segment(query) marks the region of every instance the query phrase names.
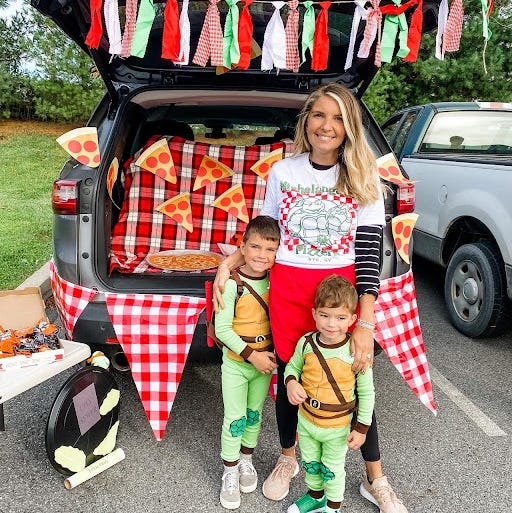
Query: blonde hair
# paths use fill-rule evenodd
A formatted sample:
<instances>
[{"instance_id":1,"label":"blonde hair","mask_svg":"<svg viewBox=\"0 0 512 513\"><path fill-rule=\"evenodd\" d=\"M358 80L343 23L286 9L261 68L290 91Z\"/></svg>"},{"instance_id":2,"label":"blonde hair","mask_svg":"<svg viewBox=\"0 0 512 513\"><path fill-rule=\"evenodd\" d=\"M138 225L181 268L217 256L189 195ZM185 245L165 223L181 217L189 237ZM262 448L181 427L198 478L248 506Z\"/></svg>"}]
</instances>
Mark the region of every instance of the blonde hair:
<instances>
[{"instance_id":1,"label":"blonde hair","mask_svg":"<svg viewBox=\"0 0 512 513\"><path fill-rule=\"evenodd\" d=\"M311 145L307 137L306 127L309 115L315 102L323 96L328 96L336 101L340 109L346 134L345 139L340 149L338 157L339 171L335 188L340 193L353 198L363 205L376 201L383 193L377 173L376 158L367 141L362 121L362 112L357 99L348 89L337 83L329 83L321 86L311 92L298 116L295 138L295 154L311 152Z\"/></svg>"},{"instance_id":2,"label":"blonde hair","mask_svg":"<svg viewBox=\"0 0 512 513\"><path fill-rule=\"evenodd\" d=\"M323 308L334 308L343 307L348 309L351 313L355 313L358 302L358 296L357 291L353 284L340 275L332 274L323 279L318 286L315 294L314 309Z\"/></svg>"}]
</instances>

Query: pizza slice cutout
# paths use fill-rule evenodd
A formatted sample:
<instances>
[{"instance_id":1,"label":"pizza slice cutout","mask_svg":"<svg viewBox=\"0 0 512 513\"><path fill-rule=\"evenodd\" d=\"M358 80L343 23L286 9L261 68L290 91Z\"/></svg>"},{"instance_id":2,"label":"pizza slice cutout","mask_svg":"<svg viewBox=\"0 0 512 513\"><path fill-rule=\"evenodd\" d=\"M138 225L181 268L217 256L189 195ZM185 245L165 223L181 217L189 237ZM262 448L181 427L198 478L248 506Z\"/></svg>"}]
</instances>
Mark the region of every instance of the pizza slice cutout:
<instances>
[{"instance_id":1,"label":"pizza slice cutout","mask_svg":"<svg viewBox=\"0 0 512 513\"><path fill-rule=\"evenodd\" d=\"M176 184L177 180L176 168L173 161L166 138L162 138L153 144L142 153L138 158L134 164L173 184Z\"/></svg>"},{"instance_id":2,"label":"pizza slice cutout","mask_svg":"<svg viewBox=\"0 0 512 513\"><path fill-rule=\"evenodd\" d=\"M233 174L233 170L224 164L206 155L205 155L202 160L198 169L193 188L193 192L203 187L220 179L232 176Z\"/></svg>"},{"instance_id":3,"label":"pizza slice cutout","mask_svg":"<svg viewBox=\"0 0 512 513\"><path fill-rule=\"evenodd\" d=\"M106 181L107 191L111 200L113 201L113 188L118 176L119 163L117 157L114 157L110 165L109 169L107 173Z\"/></svg>"},{"instance_id":4,"label":"pizza slice cutout","mask_svg":"<svg viewBox=\"0 0 512 513\"><path fill-rule=\"evenodd\" d=\"M277 161L282 160L283 156L283 148L278 148L265 156L265 157L257 161L250 169L263 179L266 181L268 179L268 175L271 168Z\"/></svg>"},{"instance_id":5,"label":"pizza slice cutout","mask_svg":"<svg viewBox=\"0 0 512 513\"><path fill-rule=\"evenodd\" d=\"M56 139L57 143L74 158L79 162L90 167L95 168L99 166L100 162L100 157L97 130L96 127L81 127L67 132Z\"/></svg>"},{"instance_id":6,"label":"pizza slice cutout","mask_svg":"<svg viewBox=\"0 0 512 513\"><path fill-rule=\"evenodd\" d=\"M407 213L396 216L392 220L392 230L395 246L402 259L408 264L410 264L409 251L410 240L414 227L419 216L415 213Z\"/></svg>"},{"instance_id":7,"label":"pizza slice cutout","mask_svg":"<svg viewBox=\"0 0 512 513\"><path fill-rule=\"evenodd\" d=\"M226 191L213 202L212 206L219 208L225 211L244 222L249 223L248 211L244 194L241 185L237 184Z\"/></svg>"},{"instance_id":8,"label":"pizza slice cutout","mask_svg":"<svg viewBox=\"0 0 512 513\"><path fill-rule=\"evenodd\" d=\"M378 172L381 178L387 181L397 184L408 184L412 183L410 179L405 178L401 172L399 165L393 153L389 153L377 159Z\"/></svg>"},{"instance_id":9,"label":"pizza slice cutout","mask_svg":"<svg viewBox=\"0 0 512 513\"><path fill-rule=\"evenodd\" d=\"M166 215L179 224L184 227L187 231L192 232L193 230L191 205L190 200L190 193L182 193L168 200L156 207L156 210Z\"/></svg>"}]
</instances>

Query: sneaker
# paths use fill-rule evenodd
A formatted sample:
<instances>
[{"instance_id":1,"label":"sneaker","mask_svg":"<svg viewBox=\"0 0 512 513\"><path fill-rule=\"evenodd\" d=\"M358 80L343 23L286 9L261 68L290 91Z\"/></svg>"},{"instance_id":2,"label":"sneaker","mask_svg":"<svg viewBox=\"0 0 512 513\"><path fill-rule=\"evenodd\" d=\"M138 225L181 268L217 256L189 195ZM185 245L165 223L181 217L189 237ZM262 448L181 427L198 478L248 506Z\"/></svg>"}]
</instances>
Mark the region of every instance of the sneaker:
<instances>
[{"instance_id":1,"label":"sneaker","mask_svg":"<svg viewBox=\"0 0 512 513\"><path fill-rule=\"evenodd\" d=\"M380 513L408 513L407 509L401 501L397 497L394 491L385 476L375 479L372 484L369 483L366 475L365 474L360 486L360 492L362 496L380 508Z\"/></svg>"},{"instance_id":2,"label":"sneaker","mask_svg":"<svg viewBox=\"0 0 512 513\"><path fill-rule=\"evenodd\" d=\"M267 498L271 500L279 501L285 498L289 492L290 480L297 475L299 471L299 466L297 460L293 457L288 456L281 454L278 459L275 467L272 471L268 478L264 481L262 489L263 495Z\"/></svg>"},{"instance_id":3,"label":"sneaker","mask_svg":"<svg viewBox=\"0 0 512 513\"><path fill-rule=\"evenodd\" d=\"M234 470L225 472L222 478L222 486L220 494L220 502L223 507L227 509L237 509L240 505L241 501L239 485L239 472L237 467Z\"/></svg>"},{"instance_id":4,"label":"sneaker","mask_svg":"<svg viewBox=\"0 0 512 513\"><path fill-rule=\"evenodd\" d=\"M323 512L326 505L326 499L325 495L320 499L315 499L308 493L307 493L301 497L287 509L287 513L319 513Z\"/></svg>"},{"instance_id":5,"label":"sneaker","mask_svg":"<svg viewBox=\"0 0 512 513\"><path fill-rule=\"evenodd\" d=\"M252 492L256 489L258 480L257 476L257 472L252 462L252 458L245 458L241 456L239 464L239 488L242 493L248 493Z\"/></svg>"}]
</instances>

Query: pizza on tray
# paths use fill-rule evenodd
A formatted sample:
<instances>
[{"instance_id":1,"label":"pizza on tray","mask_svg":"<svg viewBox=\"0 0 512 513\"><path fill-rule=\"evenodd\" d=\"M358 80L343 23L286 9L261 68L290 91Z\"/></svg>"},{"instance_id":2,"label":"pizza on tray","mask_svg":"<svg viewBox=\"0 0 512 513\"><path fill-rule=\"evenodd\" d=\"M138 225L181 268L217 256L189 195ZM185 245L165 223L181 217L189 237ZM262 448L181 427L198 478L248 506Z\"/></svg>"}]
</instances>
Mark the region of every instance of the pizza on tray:
<instances>
[{"instance_id":1,"label":"pizza on tray","mask_svg":"<svg viewBox=\"0 0 512 513\"><path fill-rule=\"evenodd\" d=\"M217 267L220 263L222 259L221 255L212 252L200 251L171 251L173 250L151 254L146 257L147 262L153 266L164 270L185 271L196 271L209 269Z\"/></svg>"}]
</instances>

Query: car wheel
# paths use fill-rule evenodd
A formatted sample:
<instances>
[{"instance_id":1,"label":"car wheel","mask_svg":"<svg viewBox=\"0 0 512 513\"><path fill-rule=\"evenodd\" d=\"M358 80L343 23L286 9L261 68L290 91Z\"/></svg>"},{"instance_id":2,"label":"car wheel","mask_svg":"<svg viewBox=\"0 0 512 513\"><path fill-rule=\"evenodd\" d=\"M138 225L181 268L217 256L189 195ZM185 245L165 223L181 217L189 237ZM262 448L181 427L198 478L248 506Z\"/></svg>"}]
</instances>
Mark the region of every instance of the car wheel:
<instances>
[{"instance_id":1,"label":"car wheel","mask_svg":"<svg viewBox=\"0 0 512 513\"><path fill-rule=\"evenodd\" d=\"M469 337L496 336L502 331L507 320L507 314L508 298L506 292L506 281L504 267L500 255L490 243L479 243L462 245L455 251L450 260L446 273L444 290L446 303L451 322L460 332Z\"/></svg>"}]
</instances>

